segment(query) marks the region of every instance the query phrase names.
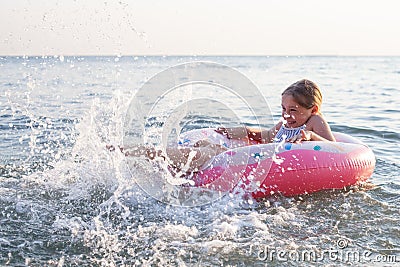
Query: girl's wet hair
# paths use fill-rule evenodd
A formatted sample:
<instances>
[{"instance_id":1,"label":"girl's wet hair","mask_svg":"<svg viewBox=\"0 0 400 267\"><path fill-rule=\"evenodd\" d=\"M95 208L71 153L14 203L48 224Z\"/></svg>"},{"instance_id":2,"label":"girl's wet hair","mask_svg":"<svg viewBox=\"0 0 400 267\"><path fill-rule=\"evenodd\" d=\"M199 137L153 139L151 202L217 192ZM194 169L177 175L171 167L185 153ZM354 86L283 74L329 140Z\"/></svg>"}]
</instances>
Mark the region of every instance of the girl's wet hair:
<instances>
[{"instance_id":1,"label":"girl's wet hair","mask_svg":"<svg viewBox=\"0 0 400 267\"><path fill-rule=\"evenodd\" d=\"M283 91L282 95L291 95L299 105L308 109L316 105L318 106L320 111L322 103L322 95L319 88L315 83L311 81L306 79L301 80L296 82L291 85L285 90Z\"/></svg>"}]
</instances>

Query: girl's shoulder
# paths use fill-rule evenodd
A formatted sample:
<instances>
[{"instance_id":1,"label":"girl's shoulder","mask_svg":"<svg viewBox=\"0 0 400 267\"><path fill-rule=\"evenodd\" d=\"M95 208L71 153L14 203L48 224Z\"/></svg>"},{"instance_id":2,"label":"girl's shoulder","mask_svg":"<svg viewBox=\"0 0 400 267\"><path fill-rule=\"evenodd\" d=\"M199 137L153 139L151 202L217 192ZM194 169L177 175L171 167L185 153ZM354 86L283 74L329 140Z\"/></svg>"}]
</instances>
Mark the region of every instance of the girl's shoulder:
<instances>
[{"instance_id":1,"label":"girl's shoulder","mask_svg":"<svg viewBox=\"0 0 400 267\"><path fill-rule=\"evenodd\" d=\"M306 127L311 130L316 126L320 126L327 123L323 115L321 114L313 114L309 119L306 124Z\"/></svg>"}]
</instances>

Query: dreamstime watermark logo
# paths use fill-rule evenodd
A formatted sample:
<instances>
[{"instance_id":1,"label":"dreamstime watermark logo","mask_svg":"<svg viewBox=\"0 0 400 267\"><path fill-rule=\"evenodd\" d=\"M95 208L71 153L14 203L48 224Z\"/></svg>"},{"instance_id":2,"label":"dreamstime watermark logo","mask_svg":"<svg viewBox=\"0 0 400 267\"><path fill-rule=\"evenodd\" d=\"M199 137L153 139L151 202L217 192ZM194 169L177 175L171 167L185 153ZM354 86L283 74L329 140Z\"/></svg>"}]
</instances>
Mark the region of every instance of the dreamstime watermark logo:
<instances>
[{"instance_id":1,"label":"dreamstime watermark logo","mask_svg":"<svg viewBox=\"0 0 400 267\"><path fill-rule=\"evenodd\" d=\"M152 147L166 155L167 148L178 143L179 136L186 131L198 128L214 127L243 126L250 121L255 127L269 125L273 123L272 115L266 99L251 80L237 70L217 63L196 61L174 66L159 73L147 81L136 93L131 101L125 118L123 146L127 148L147 148ZM128 167L132 175L143 190L155 198L168 204L184 206L194 206L206 204L221 197L234 187L235 183L229 188L222 191L214 192L205 187L194 187L180 184L182 177L170 177L168 173L169 167L155 164L146 160L140 162L132 156L127 158Z\"/></svg>"},{"instance_id":2,"label":"dreamstime watermark logo","mask_svg":"<svg viewBox=\"0 0 400 267\"><path fill-rule=\"evenodd\" d=\"M335 246L328 249L289 249L274 247L267 245L250 245L246 255L256 256L258 260L268 262L322 262L329 263L327 262L355 263L396 263L400 262L400 257L393 254L383 254L375 253L370 250L358 250L350 247L350 243L349 240L340 237L336 242Z\"/></svg>"}]
</instances>

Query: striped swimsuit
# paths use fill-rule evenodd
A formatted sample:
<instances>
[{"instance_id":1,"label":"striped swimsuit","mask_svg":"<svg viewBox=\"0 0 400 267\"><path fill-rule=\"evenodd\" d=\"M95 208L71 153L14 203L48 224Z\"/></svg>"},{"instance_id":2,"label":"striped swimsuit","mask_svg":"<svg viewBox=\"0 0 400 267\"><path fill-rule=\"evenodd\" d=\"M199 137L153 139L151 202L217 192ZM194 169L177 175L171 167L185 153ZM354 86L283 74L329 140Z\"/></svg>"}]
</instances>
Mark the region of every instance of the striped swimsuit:
<instances>
[{"instance_id":1,"label":"striped swimsuit","mask_svg":"<svg viewBox=\"0 0 400 267\"><path fill-rule=\"evenodd\" d=\"M300 131L304 129L305 129L306 125L303 125L299 127L295 128L289 128L285 127L282 123L282 125L276 134L274 140L275 143L278 143L293 137L296 135L300 134Z\"/></svg>"}]
</instances>

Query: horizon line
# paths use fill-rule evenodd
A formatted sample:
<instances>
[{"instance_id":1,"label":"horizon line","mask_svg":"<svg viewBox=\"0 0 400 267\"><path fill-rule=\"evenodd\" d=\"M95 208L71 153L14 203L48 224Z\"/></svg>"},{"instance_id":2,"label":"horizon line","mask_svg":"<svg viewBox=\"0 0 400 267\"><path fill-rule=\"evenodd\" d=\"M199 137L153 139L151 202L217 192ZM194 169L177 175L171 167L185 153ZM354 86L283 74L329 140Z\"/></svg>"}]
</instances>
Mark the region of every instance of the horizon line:
<instances>
[{"instance_id":1,"label":"horizon line","mask_svg":"<svg viewBox=\"0 0 400 267\"><path fill-rule=\"evenodd\" d=\"M41 58L54 57L54 58L63 56L64 57L121 57L119 58L126 57L400 57L400 54L388 55L370 54L372 55L364 54L291 54L287 55L279 54L46 54L48 55L29 54L25 55L21 54L15 54L1 55L0 53L0 57L10 57L33 58L31 57Z\"/></svg>"}]
</instances>

